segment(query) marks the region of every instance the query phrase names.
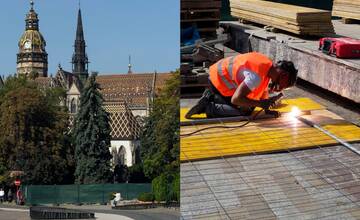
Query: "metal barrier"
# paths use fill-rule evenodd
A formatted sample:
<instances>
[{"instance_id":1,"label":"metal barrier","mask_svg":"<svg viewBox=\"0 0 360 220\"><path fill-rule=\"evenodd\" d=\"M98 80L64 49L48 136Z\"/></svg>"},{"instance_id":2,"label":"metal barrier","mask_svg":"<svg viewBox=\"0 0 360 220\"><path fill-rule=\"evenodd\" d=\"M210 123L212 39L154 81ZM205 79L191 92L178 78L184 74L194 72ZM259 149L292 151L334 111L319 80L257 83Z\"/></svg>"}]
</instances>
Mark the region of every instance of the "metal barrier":
<instances>
[{"instance_id":1,"label":"metal barrier","mask_svg":"<svg viewBox=\"0 0 360 220\"><path fill-rule=\"evenodd\" d=\"M21 189L25 197L25 201L28 205L51 204L62 204L66 203L71 204L93 204L98 203L105 204L110 201L110 195L113 193L121 193L121 197L128 200L136 199L141 193L146 192L151 192L151 184L148 183L144 184L100 184L78 185L34 185L22 186Z\"/></svg>"},{"instance_id":2,"label":"metal barrier","mask_svg":"<svg viewBox=\"0 0 360 220\"><path fill-rule=\"evenodd\" d=\"M95 214L93 213L76 210L62 208L44 207L31 207L30 210L30 215L31 219L37 220L38 219L93 219L95 218Z\"/></svg>"}]
</instances>

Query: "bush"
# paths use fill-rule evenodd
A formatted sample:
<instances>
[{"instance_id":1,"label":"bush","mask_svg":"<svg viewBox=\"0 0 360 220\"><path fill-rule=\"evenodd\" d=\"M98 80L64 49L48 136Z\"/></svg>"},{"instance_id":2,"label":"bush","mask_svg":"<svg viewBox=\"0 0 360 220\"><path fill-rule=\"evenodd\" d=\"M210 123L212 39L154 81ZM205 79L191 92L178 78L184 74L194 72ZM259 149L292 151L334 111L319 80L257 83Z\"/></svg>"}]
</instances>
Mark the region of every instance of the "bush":
<instances>
[{"instance_id":1,"label":"bush","mask_svg":"<svg viewBox=\"0 0 360 220\"><path fill-rule=\"evenodd\" d=\"M167 173L164 173L159 176L155 178L152 182L152 187L156 202L157 201L164 201L168 202L176 199L174 195L174 180L176 179L176 175Z\"/></svg>"},{"instance_id":2,"label":"bush","mask_svg":"<svg viewBox=\"0 0 360 220\"><path fill-rule=\"evenodd\" d=\"M178 172L175 176L175 178L173 182L173 191L174 197L173 199L178 202L180 202L180 175Z\"/></svg>"},{"instance_id":3,"label":"bush","mask_svg":"<svg viewBox=\"0 0 360 220\"><path fill-rule=\"evenodd\" d=\"M166 174L161 174L161 175L153 179L152 184L152 188L155 198L156 201L164 201L167 199L168 191L168 185L167 178Z\"/></svg>"},{"instance_id":4,"label":"bush","mask_svg":"<svg viewBox=\"0 0 360 220\"><path fill-rule=\"evenodd\" d=\"M154 194L150 192L144 192L146 193L142 193L138 196L138 200L141 201L147 202L148 201L154 201Z\"/></svg>"},{"instance_id":5,"label":"bush","mask_svg":"<svg viewBox=\"0 0 360 220\"><path fill-rule=\"evenodd\" d=\"M108 197L110 201L114 199L115 197L116 192L112 192L108 194Z\"/></svg>"},{"instance_id":6,"label":"bush","mask_svg":"<svg viewBox=\"0 0 360 220\"><path fill-rule=\"evenodd\" d=\"M147 183L151 182L145 175L143 171L143 169L142 164L136 164L130 167L129 166L128 182L131 183Z\"/></svg>"}]
</instances>

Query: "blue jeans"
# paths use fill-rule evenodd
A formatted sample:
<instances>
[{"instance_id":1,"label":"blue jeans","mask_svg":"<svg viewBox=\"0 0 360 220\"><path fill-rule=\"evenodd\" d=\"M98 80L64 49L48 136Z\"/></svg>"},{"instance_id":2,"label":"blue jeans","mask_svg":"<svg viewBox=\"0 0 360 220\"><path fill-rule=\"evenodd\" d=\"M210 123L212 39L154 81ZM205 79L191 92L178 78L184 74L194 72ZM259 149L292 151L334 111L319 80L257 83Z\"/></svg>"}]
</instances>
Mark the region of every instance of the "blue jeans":
<instances>
[{"instance_id":1,"label":"blue jeans","mask_svg":"<svg viewBox=\"0 0 360 220\"><path fill-rule=\"evenodd\" d=\"M206 113L208 118L226 117L247 116L251 115L251 114L255 108L253 107L245 108L247 107L240 107L232 104L231 101L231 96L227 97L222 95L221 94L209 80L210 87L209 85L209 89L213 94L212 98L206 108Z\"/></svg>"}]
</instances>

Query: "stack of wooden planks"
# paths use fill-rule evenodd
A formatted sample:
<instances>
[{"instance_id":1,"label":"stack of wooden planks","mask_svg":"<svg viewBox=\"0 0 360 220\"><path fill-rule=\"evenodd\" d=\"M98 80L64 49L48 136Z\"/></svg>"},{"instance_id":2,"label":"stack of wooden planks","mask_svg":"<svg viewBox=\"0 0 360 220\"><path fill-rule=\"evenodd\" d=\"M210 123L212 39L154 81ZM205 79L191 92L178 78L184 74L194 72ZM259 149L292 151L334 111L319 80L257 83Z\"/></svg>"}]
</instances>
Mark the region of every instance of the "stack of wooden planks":
<instances>
[{"instance_id":1,"label":"stack of wooden planks","mask_svg":"<svg viewBox=\"0 0 360 220\"><path fill-rule=\"evenodd\" d=\"M333 2L333 6L332 15L344 18L359 20L360 20L360 0L334 0Z\"/></svg>"},{"instance_id":2,"label":"stack of wooden planks","mask_svg":"<svg viewBox=\"0 0 360 220\"><path fill-rule=\"evenodd\" d=\"M291 5L272 2L259 0L230 0L231 14L233 16L248 21L276 28L282 30L301 35L310 35L319 36L334 33L334 29L331 20L331 12L329 11L322 10L304 7Z\"/></svg>"},{"instance_id":3,"label":"stack of wooden planks","mask_svg":"<svg viewBox=\"0 0 360 220\"><path fill-rule=\"evenodd\" d=\"M216 37L216 29L218 28L220 19L221 9L221 0L181 0L181 29L186 28L190 26L195 26L198 30L201 38Z\"/></svg>"}]
</instances>

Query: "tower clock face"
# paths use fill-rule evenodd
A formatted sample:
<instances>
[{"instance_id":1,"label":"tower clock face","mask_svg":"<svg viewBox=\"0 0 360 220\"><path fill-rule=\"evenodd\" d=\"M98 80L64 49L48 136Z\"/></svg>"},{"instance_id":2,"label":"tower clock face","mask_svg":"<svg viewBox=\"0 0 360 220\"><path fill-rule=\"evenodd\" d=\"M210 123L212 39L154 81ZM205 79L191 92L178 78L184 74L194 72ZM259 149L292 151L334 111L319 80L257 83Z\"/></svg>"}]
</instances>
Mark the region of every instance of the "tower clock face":
<instances>
[{"instance_id":1,"label":"tower clock face","mask_svg":"<svg viewBox=\"0 0 360 220\"><path fill-rule=\"evenodd\" d=\"M30 41L26 41L24 45L25 50L26 49L30 49L31 47L31 42Z\"/></svg>"}]
</instances>

